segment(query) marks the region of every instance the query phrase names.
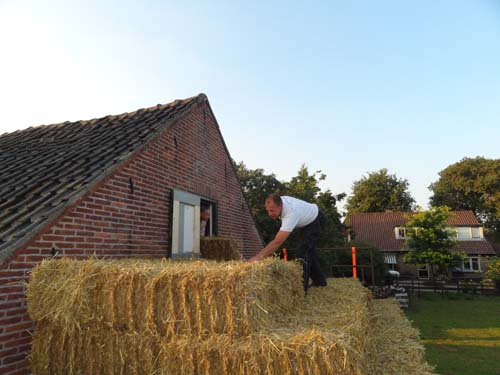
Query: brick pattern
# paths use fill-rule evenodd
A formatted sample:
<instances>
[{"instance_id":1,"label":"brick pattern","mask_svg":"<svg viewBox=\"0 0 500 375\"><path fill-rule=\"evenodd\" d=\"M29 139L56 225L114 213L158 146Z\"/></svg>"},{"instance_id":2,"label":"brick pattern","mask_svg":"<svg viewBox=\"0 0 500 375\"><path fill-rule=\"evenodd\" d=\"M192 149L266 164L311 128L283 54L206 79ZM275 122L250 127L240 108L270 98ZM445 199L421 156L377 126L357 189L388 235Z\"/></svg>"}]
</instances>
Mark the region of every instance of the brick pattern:
<instances>
[{"instance_id":1,"label":"brick pattern","mask_svg":"<svg viewBox=\"0 0 500 375\"><path fill-rule=\"evenodd\" d=\"M58 256L85 257L93 254L109 257L149 256L162 257L167 255L170 238L171 189L176 188L211 199L217 203L217 225L220 235L233 237L247 258L262 248L262 243L236 177L222 137L209 105L205 102L200 104L150 143L145 149L126 162L24 246L16 251L14 259L0 267L0 375L29 374L27 358L30 347L30 335L33 325L26 313L23 282L28 280L31 269L44 258L52 256L56 252Z\"/></svg>"}]
</instances>

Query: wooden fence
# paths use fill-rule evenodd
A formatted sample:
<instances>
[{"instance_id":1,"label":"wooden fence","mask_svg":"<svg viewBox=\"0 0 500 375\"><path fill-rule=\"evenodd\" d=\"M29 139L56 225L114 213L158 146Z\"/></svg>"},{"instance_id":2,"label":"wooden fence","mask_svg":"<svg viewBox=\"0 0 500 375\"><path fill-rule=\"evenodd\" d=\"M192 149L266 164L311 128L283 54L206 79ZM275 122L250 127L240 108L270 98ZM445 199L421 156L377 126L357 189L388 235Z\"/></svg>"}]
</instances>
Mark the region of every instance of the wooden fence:
<instances>
[{"instance_id":1,"label":"wooden fence","mask_svg":"<svg viewBox=\"0 0 500 375\"><path fill-rule=\"evenodd\" d=\"M499 292L494 283L489 280L481 278L455 278L445 282L441 281L427 280L412 278L402 278L395 281L395 285L405 287L409 293L418 294L423 291L429 291L438 292L443 294L449 292L491 295L497 294Z\"/></svg>"}]
</instances>

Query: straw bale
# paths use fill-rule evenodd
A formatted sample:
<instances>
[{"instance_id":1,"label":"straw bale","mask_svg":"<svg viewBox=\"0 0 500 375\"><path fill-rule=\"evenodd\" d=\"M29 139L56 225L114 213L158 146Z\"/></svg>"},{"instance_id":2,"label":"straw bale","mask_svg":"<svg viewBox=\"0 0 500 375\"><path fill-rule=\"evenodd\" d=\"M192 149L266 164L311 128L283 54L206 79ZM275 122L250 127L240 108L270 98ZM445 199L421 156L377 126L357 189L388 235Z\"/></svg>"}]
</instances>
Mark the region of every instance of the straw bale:
<instances>
[{"instance_id":1,"label":"straw bale","mask_svg":"<svg viewBox=\"0 0 500 375\"><path fill-rule=\"evenodd\" d=\"M242 258L238 250L237 245L234 239L230 238L218 237L200 237L200 254L201 258L221 261L238 260Z\"/></svg>"},{"instance_id":2,"label":"straw bale","mask_svg":"<svg viewBox=\"0 0 500 375\"><path fill-rule=\"evenodd\" d=\"M275 259L252 263L237 261L230 262L151 260L101 260L93 258L81 261L65 259L44 261L33 270L27 292L28 312L34 321L48 320L70 329L74 326L84 326L90 324L124 330L148 331L169 337L181 334L204 335L218 333L226 333L232 335L245 335L271 324L276 316L298 309L304 296L300 280L301 266L292 262L284 263Z\"/></svg>"},{"instance_id":3,"label":"straw bale","mask_svg":"<svg viewBox=\"0 0 500 375\"><path fill-rule=\"evenodd\" d=\"M388 299L380 299L372 301L371 328L367 343L367 355L368 373L375 375L391 375L408 374L431 375L435 374L433 367L426 362L424 348L419 341L419 334L418 330L414 328L402 312L397 301L392 298Z\"/></svg>"},{"instance_id":4,"label":"straw bale","mask_svg":"<svg viewBox=\"0 0 500 375\"><path fill-rule=\"evenodd\" d=\"M368 330L369 320L368 310L369 294L357 281L341 279L330 280L327 288L312 288L298 310L276 316L275 324L264 328L245 337L236 337L225 334L215 334L201 337L179 335L169 338L151 332L121 331L112 328L84 327L62 330L52 323L40 322L33 336L32 368L34 375L51 374L184 374L188 373L205 374L333 374L359 375L365 374L363 368L364 338ZM62 356L57 350L47 351L47 347L59 346L61 342L71 343L73 349L68 348Z\"/></svg>"}]
</instances>

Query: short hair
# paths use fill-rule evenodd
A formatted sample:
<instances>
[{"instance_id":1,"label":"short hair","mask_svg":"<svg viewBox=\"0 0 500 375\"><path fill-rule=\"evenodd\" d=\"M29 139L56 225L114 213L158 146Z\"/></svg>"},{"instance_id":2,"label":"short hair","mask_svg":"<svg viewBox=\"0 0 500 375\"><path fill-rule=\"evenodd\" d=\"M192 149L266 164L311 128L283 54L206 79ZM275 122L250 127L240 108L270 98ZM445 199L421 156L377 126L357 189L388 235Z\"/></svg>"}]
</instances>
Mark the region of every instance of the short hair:
<instances>
[{"instance_id":1,"label":"short hair","mask_svg":"<svg viewBox=\"0 0 500 375\"><path fill-rule=\"evenodd\" d=\"M277 194L271 194L267 196L266 201L269 200L271 200L274 204L278 206L282 206L283 204L281 197Z\"/></svg>"},{"instance_id":2,"label":"short hair","mask_svg":"<svg viewBox=\"0 0 500 375\"><path fill-rule=\"evenodd\" d=\"M210 209L210 205L208 204L202 203L200 207L200 212L202 212L209 211Z\"/></svg>"}]
</instances>

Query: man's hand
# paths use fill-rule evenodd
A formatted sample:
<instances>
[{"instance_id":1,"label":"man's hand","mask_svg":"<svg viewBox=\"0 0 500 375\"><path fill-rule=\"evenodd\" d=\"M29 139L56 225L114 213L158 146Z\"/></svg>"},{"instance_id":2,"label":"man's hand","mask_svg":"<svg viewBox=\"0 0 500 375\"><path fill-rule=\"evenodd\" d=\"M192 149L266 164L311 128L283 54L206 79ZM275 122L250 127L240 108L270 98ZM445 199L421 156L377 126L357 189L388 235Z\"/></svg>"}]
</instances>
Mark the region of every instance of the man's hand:
<instances>
[{"instance_id":1,"label":"man's hand","mask_svg":"<svg viewBox=\"0 0 500 375\"><path fill-rule=\"evenodd\" d=\"M263 259L262 255L258 254L254 256L247 261L252 262L263 260L261 259Z\"/></svg>"},{"instance_id":2,"label":"man's hand","mask_svg":"<svg viewBox=\"0 0 500 375\"><path fill-rule=\"evenodd\" d=\"M256 255L249 259L249 262L259 261L270 255L279 248L283 242L287 239L290 234L290 232L282 231L280 230L276 235L274 239L264 248L257 253Z\"/></svg>"}]
</instances>

